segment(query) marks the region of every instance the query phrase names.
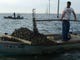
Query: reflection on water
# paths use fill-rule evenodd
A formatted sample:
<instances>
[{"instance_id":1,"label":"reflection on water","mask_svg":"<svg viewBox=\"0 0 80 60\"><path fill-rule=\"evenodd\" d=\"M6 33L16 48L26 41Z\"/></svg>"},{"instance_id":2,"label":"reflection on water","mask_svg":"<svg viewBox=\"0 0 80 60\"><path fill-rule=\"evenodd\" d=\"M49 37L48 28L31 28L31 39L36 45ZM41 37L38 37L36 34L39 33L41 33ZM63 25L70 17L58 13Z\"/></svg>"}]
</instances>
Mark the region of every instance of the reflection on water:
<instances>
[{"instance_id":1,"label":"reflection on water","mask_svg":"<svg viewBox=\"0 0 80 60\"><path fill-rule=\"evenodd\" d=\"M80 51L78 50L69 50L71 51L66 51L65 53L65 51L57 53L57 54L43 55L34 55L20 56L11 56L3 57L5 56L0 56L0 60L80 60Z\"/></svg>"},{"instance_id":2,"label":"reflection on water","mask_svg":"<svg viewBox=\"0 0 80 60\"><path fill-rule=\"evenodd\" d=\"M33 56L8 56L6 57L2 56L1 55L0 60L35 60L35 57Z\"/></svg>"}]
</instances>

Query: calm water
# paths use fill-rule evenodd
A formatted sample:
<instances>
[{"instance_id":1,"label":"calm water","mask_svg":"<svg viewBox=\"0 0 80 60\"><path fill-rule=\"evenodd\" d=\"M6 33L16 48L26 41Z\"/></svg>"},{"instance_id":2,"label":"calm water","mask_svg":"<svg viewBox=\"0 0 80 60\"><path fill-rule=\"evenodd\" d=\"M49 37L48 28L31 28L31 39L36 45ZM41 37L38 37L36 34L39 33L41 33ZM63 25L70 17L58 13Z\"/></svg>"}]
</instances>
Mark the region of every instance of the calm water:
<instances>
[{"instance_id":1,"label":"calm water","mask_svg":"<svg viewBox=\"0 0 80 60\"><path fill-rule=\"evenodd\" d=\"M2 56L1 55L0 60L80 60L80 51L78 50L71 50L73 51L64 52L56 54L46 55L42 55L30 56L8 56L6 57L7 56Z\"/></svg>"},{"instance_id":2,"label":"calm water","mask_svg":"<svg viewBox=\"0 0 80 60\"><path fill-rule=\"evenodd\" d=\"M2 17L11 15L12 17L12 14L0 14L0 33L5 33L6 32L10 34L16 29L22 27L26 27L30 29L31 31L33 28L32 24L33 26L32 21L32 15L30 14L21 14L22 17L23 15L25 19L19 20L15 19L17 20L12 19L14 20L10 19L5 19ZM61 28L62 30L61 25L63 23L55 21L50 21L52 22L37 22L37 27L40 33L45 33L43 34L48 33L50 34L51 33L55 34L53 33L61 33ZM79 29L80 25L80 22L71 22L70 32L71 31L80 31ZM36 14L36 19L48 19L48 15L44 14ZM51 14L50 17L52 19L56 18L56 15L55 14ZM77 17L78 20L80 20L80 14L78 14ZM73 17L72 18L73 20Z\"/></svg>"},{"instance_id":3,"label":"calm water","mask_svg":"<svg viewBox=\"0 0 80 60\"><path fill-rule=\"evenodd\" d=\"M30 14L21 14L22 17L23 15L25 19L19 20L15 19L17 20L7 19L2 18L5 16L13 15L11 14L2 14L1 12L0 17L0 33L2 34L6 32L7 33L11 34L14 30L19 28L22 27L26 27L30 29L31 31L33 29L32 22L32 15ZM80 60L80 51L79 50L73 51L73 50L69 52L59 53L61 54L56 54L41 56L18 56L10 57L12 56L6 57L2 56L1 55L0 60ZM63 23L55 21L50 21L52 22L37 22L37 26L40 33L45 33L43 34L49 33L49 34L51 33L55 34L53 33L61 33L61 28L62 30L61 25ZM70 31L76 32L74 31L80 31L80 22L71 22L71 24ZM44 14L37 14L36 17L36 19L48 19L48 15ZM56 15L55 14L51 14L50 17L51 19L56 18ZM77 14L77 19L80 20L80 14ZM73 18L74 17L70 18L73 19Z\"/></svg>"}]
</instances>

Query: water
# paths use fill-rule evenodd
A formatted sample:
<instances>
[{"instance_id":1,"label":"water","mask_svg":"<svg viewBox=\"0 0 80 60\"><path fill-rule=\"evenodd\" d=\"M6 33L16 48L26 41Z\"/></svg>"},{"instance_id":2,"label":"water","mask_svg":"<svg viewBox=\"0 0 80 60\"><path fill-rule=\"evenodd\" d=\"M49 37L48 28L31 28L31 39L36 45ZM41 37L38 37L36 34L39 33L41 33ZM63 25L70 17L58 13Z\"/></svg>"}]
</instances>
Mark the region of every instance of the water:
<instances>
[{"instance_id":1,"label":"water","mask_svg":"<svg viewBox=\"0 0 80 60\"><path fill-rule=\"evenodd\" d=\"M23 15L25 19L18 20L17 18L16 20L10 19L5 19L2 17L11 15L13 14L2 14L1 12L0 17L0 33L2 34L6 32L6 33L11 34L14 30L19 28L22 27L26 27L30 29L31 31L33 29L32 18L32 14L21 14L22 17ZM60 53L60 54L45 55L39 56L40 55L36 56L10 56L6 57L4 56L0 56L0 60L80 60L80 51L78 50L73 51L73 50L69 52ZM57 33L61 33L62 27L61 26L62 22L52 21L50 22L37 22L37 27L40 33L46 34L50 33L48 34L52 33L50 34L54 33L52 34ZM80 22L70 22L71 24L70 31L75 32L76 31L80 31L79 27L80 29ZM36 17L36 19L48 19L48 15L44 14L37 14ZM52 19L56 18L56 14L51 14L50 17ZM77 14L77 19L80 20L80 14ZM73 18L74 17L70 18L73 19Z\"/></svg>"},{"instance_id":2,"label":"water","mask_svg":"<svg viewBox=\"0 0 80 60\"><path fill-rule=\"evenodd\" d=\"M9 34L11 34L14 30L19 28L22 27L26 27L30 29L31 31L33 29L32 18L32 14L21 14L22 17L23 15L25 19L16 20L18 19L15 20L11 19L5 19L2 17L11 15L13 14L0 14L0 31L1 33L5 33L5 32ZM50 33L48 34L53 33L53 34L56 33L61 33L62 28L61 25L63 23L55 21L50 21L52 22L37 22L37 27L40 33L45 33L43 34ZM70 31L74 31L72 32L76 31L80 31L79 29L80 25L80 22L71 22L71 24ZM44 14L36 14L36 19L48 19L48 15ZM51 14L50 17L52 19L56 18L56 15L55 14ZM79 15L80 16L78 13L77 18L79 21L80 19ZM73 17L72 18L73 20Z\"/></svg>"},{"instance_id":3,"label":"water","mask_svg":"<svg viewBox=\"0 0 80 60\"><path fill-rule=\"evenodd\" d=\"M71 50L73 51L64 52L56 54L46 55L36 55L34 56L35 55L31 56L2 56L1 55L0 60L80 60L80 51L78 50Z\"/></svg>"}]
</instances>

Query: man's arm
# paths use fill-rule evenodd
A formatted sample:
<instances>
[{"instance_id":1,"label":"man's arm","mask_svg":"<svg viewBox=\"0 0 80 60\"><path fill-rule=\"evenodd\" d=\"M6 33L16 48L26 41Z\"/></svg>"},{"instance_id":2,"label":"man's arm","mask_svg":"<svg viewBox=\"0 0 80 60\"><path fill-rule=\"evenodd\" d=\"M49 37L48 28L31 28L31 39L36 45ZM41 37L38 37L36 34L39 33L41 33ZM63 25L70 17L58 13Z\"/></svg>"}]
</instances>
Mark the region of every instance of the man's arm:
<instances>
[{"instance_id":1,"label":"man's arm","mask_svg":"<svg viewBox=\"0 0 80 60\"><path fill-rule=\"evenodd\" d=\"M76 15L74 11L72 11L74 16L74 19L77 20Z\"/></svg>"},{"instance_id":2,"label":"man's arm","mask_svg":"<svg viewBox=\"0 0 80 60\"><path fill-rule=\"evenodd\" d=\"M64 16L65 16L65 12L63 11L61 18L62 21Z\"/></svg>"}]
</instances>

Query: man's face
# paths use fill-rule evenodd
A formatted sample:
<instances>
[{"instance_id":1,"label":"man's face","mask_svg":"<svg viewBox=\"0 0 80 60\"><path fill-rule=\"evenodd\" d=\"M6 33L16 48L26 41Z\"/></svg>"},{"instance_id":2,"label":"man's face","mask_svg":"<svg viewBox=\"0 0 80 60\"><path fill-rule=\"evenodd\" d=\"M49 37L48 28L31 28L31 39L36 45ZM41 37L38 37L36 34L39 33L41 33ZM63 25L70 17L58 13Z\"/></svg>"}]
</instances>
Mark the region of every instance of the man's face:
<instances>
[{"instance_id":1,"label":"man's face","mask_svg":"<svg viewBox=\"0 0 80 60\"><path fill-rule=\"evenodd\" d=\"M67 5L69 8L71 4L67 3Z\"/></svg>"}]
</instances>

